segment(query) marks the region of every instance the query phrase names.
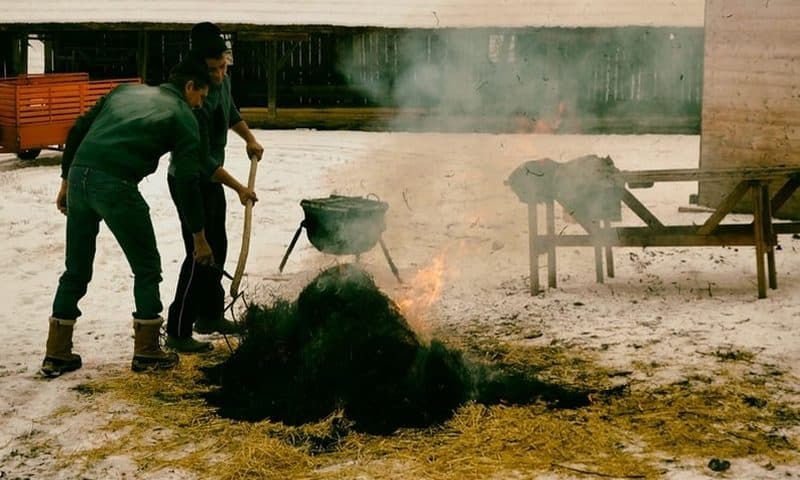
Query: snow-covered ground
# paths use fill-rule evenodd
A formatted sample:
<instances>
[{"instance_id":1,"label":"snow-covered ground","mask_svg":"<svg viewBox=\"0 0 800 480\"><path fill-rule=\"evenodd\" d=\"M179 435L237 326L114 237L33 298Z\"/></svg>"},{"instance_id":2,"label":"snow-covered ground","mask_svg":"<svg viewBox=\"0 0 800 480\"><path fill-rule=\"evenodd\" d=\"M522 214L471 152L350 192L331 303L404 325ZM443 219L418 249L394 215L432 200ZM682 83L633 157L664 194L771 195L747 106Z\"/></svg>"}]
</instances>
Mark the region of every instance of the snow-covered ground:
<instances>
[{"instance_id":1,"label":"snow-covered ground","mask_svg":"<svg viewBox=\"0 0 800 480\"><path fill-rule=\"evenodd\" d=\"M663 366L649 382L659 383L692 371L711 370L709 352L728 347L754 353L761 362L777 365L795 377L800 374L800 277L800 241L783 235L776 257L779 289L769 291L768 299L756 300L754 248L710 248L616 249L616 277L596 285L592 248L559 249L558 287L533 297L528 293L527 209L502 182L523 161L544 157L564 161L587 154L610 155L619 169L684 168L698 166L699 136L577 136L379 133L295 131L256 131L266 151L256 178L260 201L255 208L250 253L243 285L250 299L267 301L274 294L292 298L305 282L335 259L315 251L303 234L282 276L276 271L291 237L302 218L299 200L336 193L350 195L376 194L390 205L384 239L405 280L436 264L443 267L441 296L425 317L431 330L488 337L511 342L557 342L592 351L605 365L631 370L635 362L657 362ZM83 356L84 368L58 379L44 382L35 375L42 359L52 296L63 267L65 218L55 209L54 200L59 183L58 155L46 154L34 163L24 163L9 155L0 156L0 281L5 308L0 314L4 345L0 350L0 477L74 478L69 470L54 471L53 452L45 449L23 460L12 454L36 431L64 441L77 439L99 419L89 416L66 423L48 423L49 414L62 407L88 402L70 388L128 365L133 347L130 313L133 309L131 272L119 247L105 227L100 232L94 277L81 304L83 315L76 326L75 349ZM166 159L158 171L139 186L150 205L163 263L162 298L169 303L183 251L176 214L166 187ZM669 223L701 223L708 214L678 212L698 186L671 182L636 193L657 216ZM362 258L380 286L393 296L408 295L411 281L399 286L377 247ZM769 471L743 461L727 478L782 478L798 474L799 465L779 465ZM241 237L243 210L229 193L230 254L224 269L234 272ZM239 179L246 179L248 165L242 142L233 134L229 141L227 166ZM706 478L700 470L674 472L669 478ZM557 222L571 231L579 228L563 221L559 211ZM623 222L635 223L632 212L623 211ZM733 221L749 221L748 215L734 215ZM138 475L131 464L128 478Z\"/></svg>"}]
</instances>

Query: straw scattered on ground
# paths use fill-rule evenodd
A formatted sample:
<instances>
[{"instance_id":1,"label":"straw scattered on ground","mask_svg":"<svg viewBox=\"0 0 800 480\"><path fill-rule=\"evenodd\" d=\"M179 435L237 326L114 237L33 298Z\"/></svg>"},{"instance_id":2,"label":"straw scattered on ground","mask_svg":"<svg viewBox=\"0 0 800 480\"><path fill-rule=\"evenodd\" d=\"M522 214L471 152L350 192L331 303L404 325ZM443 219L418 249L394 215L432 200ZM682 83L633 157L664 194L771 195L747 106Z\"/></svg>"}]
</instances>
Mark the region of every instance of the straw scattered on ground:
<instances>
[{"instance_id":1,"label":"straw scattered on ground","mask_svg":"<svg viewBox=\"0 0 800 480\"><path fill-rule=\"evenodd\" d=\"M422 428L440 424L450 418L454 411L471 400L484 404L526 404L542 400L551 408L574 408L589 405L591 395L604 396L621 393L622 388L593 389L578 385L563 385L558 378L548 382L537 376L538 367L525 362L507 365L485 360L480 353L469 355L434 338L423 340L410 326L401 307L380 290L367 272L357 265L343 264L326 269L305 286L295 302L277 301L271 305L250 305L245 316L246 336L232 355L215 367L203 370L209 383L220 387L206 396L223 416L234 419L256 421L267 418L293 425L315 422L340 409L356 431L377 434L389 434L403 427Z\"/></svg>"},{"instance_id":2,"label":"straw scattered on ground","mask_svg":"<svg viewBox=\"0 0 800 480\"><path fill-rule=\"evenodd\" d=\"M66 464L82 463L88 471L110 456L125 455L133 459L142 471L155 472L168 468L190 471L202 478L238 479L243 478L406 478L453 479L502 477L546 471L627 478L658 478L666 463L697 460L704 465L712 458L735 459L747 457L764 464L798 461L800 412L792 386L797 382L773 367L735 359L741 355L719 355L718 368L706 376L696 376L668 385L633 384L625 396L603 399L586 408L553 410L542 404L519 406L468 404L458 410L453 418L440 426L426 429L403 429L386 437L355 432L338 412L319 422L294 427L268 421L248 422L222 419L201 399L210 387L201 386L199 368L224 359L219 355L186 358L174 372L138 375L123 371L76 388L83 395L92 397L88 404L96 416L108 419L95 433L106 441L83 449L63 447L59 459ZM487 354L506 362L527 362L540 365L544 376L557 370L560 379L606 380L614 374L574 351L485 345ZM78 414L65 408L56 415ZM658 368L652 365L640 365L643 370Z\"/></svg>"}]
</instances>

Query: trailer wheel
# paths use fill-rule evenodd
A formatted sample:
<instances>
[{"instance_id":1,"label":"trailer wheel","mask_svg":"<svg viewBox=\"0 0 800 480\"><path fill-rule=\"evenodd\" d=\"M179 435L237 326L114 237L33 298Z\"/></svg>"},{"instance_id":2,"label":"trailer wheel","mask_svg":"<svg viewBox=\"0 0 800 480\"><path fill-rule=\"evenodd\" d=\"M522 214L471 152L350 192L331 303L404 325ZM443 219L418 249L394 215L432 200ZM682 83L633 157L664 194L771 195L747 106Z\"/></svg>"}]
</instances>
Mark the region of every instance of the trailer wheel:
<instances>
[{"instance_id":1,"label":"trailer wheel","mask_svg":"<svg viewBox=\"0 0 800 480\"><path fill-rule=\"evenodd\" d=\"M23 150L17 153L18 158L22 159L23 160L33 160L40 154L41 150L42 149L26 149L28 150Z\"/></svg>"}]
</instances>

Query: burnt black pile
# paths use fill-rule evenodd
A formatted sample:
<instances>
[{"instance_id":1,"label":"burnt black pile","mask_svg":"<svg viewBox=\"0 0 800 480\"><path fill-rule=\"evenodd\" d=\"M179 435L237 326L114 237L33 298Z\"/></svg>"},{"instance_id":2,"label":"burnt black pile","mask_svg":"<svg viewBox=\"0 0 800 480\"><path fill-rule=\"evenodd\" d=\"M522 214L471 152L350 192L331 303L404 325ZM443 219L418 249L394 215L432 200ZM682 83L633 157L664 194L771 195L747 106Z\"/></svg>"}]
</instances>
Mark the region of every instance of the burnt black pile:
<instances>
[{"instance_id":1,"label":"burnt black pile","mask_svg":"<svg viewBox=\"0 0 800 480\"><path fill-rule=\"evenodd\" d=\"M484 403L525 403L541 399L553 406L574 407L588 404L588 391L570 389L542 382L524 373L508 373L486 365L468 364L460 352L448 348L440 342L421 343L394 303L378 289L368 274L356 266L344 265L327 269L305 287L294 304L280 300L271 307L251 306L245 318L247 334L240 346L227 361L205 371L207 378L220 388L209 394L209 400L226 417L249 420L272 419L294 425L318 420L341 408L357 430L375 433L388 433L399 427L419 427L438 423L450 417L458 406L471 399Z\"/></svg>"}]
</instances>

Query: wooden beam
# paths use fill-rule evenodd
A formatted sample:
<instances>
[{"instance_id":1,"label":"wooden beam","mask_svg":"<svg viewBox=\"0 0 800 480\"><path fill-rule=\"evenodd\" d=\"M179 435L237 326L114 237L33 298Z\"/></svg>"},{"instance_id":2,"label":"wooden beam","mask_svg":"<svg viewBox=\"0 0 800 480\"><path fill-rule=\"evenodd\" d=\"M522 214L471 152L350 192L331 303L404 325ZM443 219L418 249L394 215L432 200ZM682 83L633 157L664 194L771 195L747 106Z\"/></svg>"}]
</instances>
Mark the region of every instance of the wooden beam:
<instances>
[{"instance_id":1,"label":"wooden beam","mask_svg":"<svg viewBox=\"0 0 800 480\"><path fill-rule=\"evenodd\" d=\"M764 264L765 244L763 223L765 219L763 215L764 211L763 199L760 186L756 185L753 189L754 217L754 221L752 226L756 255L757 286L758 290L758 298L766 298L766 278Z\"/></svg>"},{"instance_id":2,"label":"wooden beam","mask_svg":"<svg viewBox=\"0 0 800 480\"><path fill-rule=\"evenodd\" d=\"M530 277L530 289L531 295L537 295L539 291L539 279L538 272L539 268L538 255L538 243L536 240L538 237L538 224L537 211L538 205L535 203L530 203L528 207L529 241L529 255Z\"/></svg>"},{"instance_id":3,"label":"wooden beam","mask_svg":"<svg viewBox=\"0 0 800 480\"><path fill-rule=\"evenodd\" d=\"M637 198L626 189L624 189L623 192L622 200L639 218L643 220L645 224L652 228L660 229L665 226L658 220L656 216L649 211Z\"/></svg>"},{"instance_id":4,"label":"wooden beam","mask_svg":"<svg viewBox=\"0 0 800 480\"><path fill-rule=\"evenodd\" d=\"M800 176L795 175L789 178L773 197L771 201L771 211L773 215L788 201L800 185Z\"/></svg>"},{"instance_id":5,"label":"wooden beam","mask_svg":"<svg viewBox=\"0 0 800 480\"><path fill-rule=\"evenodd\" d=\"M741 181L716 209L715 211L698 230L698 234L706 235L712 232L719 224L726 215L728 215L745 194L753 185L753 183L749 181Z\"/></svg>"},{"instance_id":6,"label":"wooden beam","mask_svg":"<svg viewBox=\"0 0 800 480\"><path fill-rule=\"evenodd\" d=\"M571 211L563 204L559 202L559 203L565 211L569 211L570 214L577 223L590 235L597 235L600 229L597 223L585 217L579 212L575 211Z\"/></svg>"},{"instance_id":7,"label":"wooden beam","mask_svg":"<svg viewBox=\"0 0 800 480\"><path fill-rule=\"evenodd\" d=\"M769 190L769 183L765 182L760 185L761 204L763 211L763 216L762 221L764 236L771 239L775 234L772 226L772 213ZM775 257L775 248L773 242L766 242L767 268L769 288L773 289L777 289L777 281Z\"/></svg>"},{"instance_id":8,"label":"wooden beam","mask_svg":"<svg viewBox=\"0 0 800 480\"><path fill-rule=\"evenodd\" d=\"M53 42L48 36L43 40L44 48L44 73L52 73L54 65L53 62Z\"/></svg>"},{"instance_id":9,"label":"wooden beam","mask_svg":"<svg viewBox=\"0 0 800 480\"><path fill-rule=\"evenodd\" d=\"M138 34L137 63L137 73L140 79L141 78L143 83L147 83L147 74L149 46L149 36L147 31L140 30Z\"/></svg>"},{"instance_id":10,"label":"wooden beam","mask_svg":"<svg viewBox=\"0 0 800 480\"><path fill-rule=\"evenodd\" d=\"M268 107L270 116L274 119L277 115L277 72L278 68L277 47L277 41L267 41L268 55L268 86Z\"/></svg>"},{"instance_id":11,"label":"wooden beam","mask_svg":"<svg viewBox=\"0 0 800 480\"><path fill-rule=\"evenodd\" d=\"M772 229L775 234L800 234L800 222L781 222L772 224Z\"/></svg>"},{"instance_id":12,"label":"wooden beam","mask_svg":"<svg viewBox=\"0 0 800 480\"><path fill-rule=\"evenodd\" d=\"M148 22L38 22L34 23L0 23L0 31L23 32L38 32L107 31L137 31L141 30L163 32L183 31L188 33L191 28L191 23ZM289 40L313 33L331 33L375 31L394 32L404 31L406 29L391 27L365 26L354 27L350 26L322 25L270 25L243 23L216 23L223 32L236 32L240 35L244 33L259 35L272 35L277 38Z\"/></svg>"},{"instance_id":13,"label":"wooden beam","mask_svg":"<svg viewBox=\"0 0 800 480\"><path fill-rule=\"evenodd\" d=\"M269 32L253 31L246 31L237 33L237 41L251 41L255 42L268 41L306 41L310 36L308 32L291 32L273 31Z\"/></svg>"},{"instance_id":14,"label":"wooden beam","mask_svg":"<svg viewBox=\"0 0 800 480\"><path fill-rule=\"evenodd\" d=\"M645 227L618 227L614 229L617 243L611 245L656 246L670 246L669 241L674 240L678 242L673 246L704 246L715 245L719 246L738 245L754 245L752 224L731 224L727 225L721 225L710 234L706 235L699 235L694 226L666 226L663 230L655 232ZM765 242L772 244L777 244L776 234L773 235L765 238ZM800 222L792 222L792 228L786 228L787 231L800 229ZM788 227L791 224L784 224Z\"/></svg>"},{"instance_id":15,"label":"wooden beam","mask_svg":"<svg viewBox=\"0 0 800 480\"><path fill-rule=\"evenodd\" d=\"M615 274L614 265L613 255L613 251L611 246L606 246L605 249L606 271L609 278L614 278ZM603 230L607 231L612 229L611 222L605 219L602 223Z\"/></svg>"},{"instance_id":16,"label":"wooden beam","mask_svg":"<svg viewBox=\"0 0 800 480\"><path fill-rule=\"evenodd\" d=\"M28 71L28 58L27 33L21 33L14 36L12 40L12 62L15 75L26 74Z\"/></svg>"},{"instance_id":17,"label":"wooden beam","mask_svg":"<svg viewBox=\"0 0 800 480\"><path fill-rule=\"evenodd\" d=\"M560 235L555 238L556 246L569 246L592 247L597 245L623 247L677 247L700 246L754 246L754 230L752 224L738 224L734 225L721 225L710 235L697 235L695 226L666 226L661 230L655 231L647 227L617 227L603 230L595 235ZM775 224L774 233L765 237L765 244L777 244L776 233L792 233L800 231L800 222ZM537 242L544 245L547 241L546 235L538 235Z\"/></svg>"},{"instance_id":18,"label":"wooden beam","mask_svg":"<svg viewBox=\"0 0 800 480\"><path fill-rule=\"evenodd\" d=\"M629 171L620 171L615 176L625 181L634 183L676 181L740 180L744 179L757 180L764 180L775 179L800 174L800 166L794 166L788 167L782 166L780 167L750 167L715 169L676 169Z\"/></svg>"},{"instance_id":19,"label":"wooden beam","mask_svg":"<svg viewBox=\"0 0 800 480\"><path fill-rule=\"evenodd\" d=\"M280 71L285 65L291 57L294 52L299 48L300 48L301 44L299 41L295 41L289 50L286 51L278 61L277 66L277 71Z\"/></svg>"},{"instance_id":20,"label":"wooden beam","mask_svg":"<svg viewBox=\"0 0 800 480\"><path fill-rule=\"evenodd\" d=\"M548 277L548 288L557 288L556 256L555 229L555 216L554 212L555 208L555 203L552 199L546 202L546 223L548 239L547 247Z\"/></svg>"}]
</instances>

